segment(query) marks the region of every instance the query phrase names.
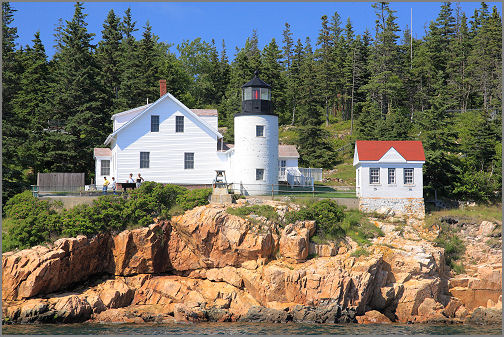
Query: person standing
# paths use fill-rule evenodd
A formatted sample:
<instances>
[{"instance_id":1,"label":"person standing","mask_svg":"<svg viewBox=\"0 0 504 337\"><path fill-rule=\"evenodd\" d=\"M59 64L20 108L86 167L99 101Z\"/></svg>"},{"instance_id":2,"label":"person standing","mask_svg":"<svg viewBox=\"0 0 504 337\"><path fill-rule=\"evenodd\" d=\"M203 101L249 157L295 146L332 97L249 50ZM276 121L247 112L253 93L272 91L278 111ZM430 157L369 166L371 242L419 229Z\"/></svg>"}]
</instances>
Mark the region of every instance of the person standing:
<instances>
[{"instance_id":1,"label":"person standing","mask_svg":"<svg viewBox=\"0 0 504 337\"><path fill-rule=\"evenodd\" d=\"M107 190L108 186L110 183L107 179L107 177L104 177L103 190L103 195L106 195L107 194Z\"/></svg>"},{"instance_id":2,"label":"person standing","mask_svg":"<svg viewBox=\"0 0 504 337\"><path fill-rule=\"evenodd\" d=\"M144 182L144 178L140 176L142 175L139 173L138 172L138 176L136 180L136 188L139 188L140 187L142 182Z\"/></svg>"},{"instance_id":3,"label":"person standing","mask_svg":"<svg viewBox=\"0 0 504 337\"><path fill-rule=\"evenodd\" d=\"M115 177L112 177L112 181L111 185L113 192L114 195L116 195L116 182Z\"/></svg>"},{"instance_id":4,"label":"person standing","mask_svg":"<svg viewBox=\"0 0 504 337\"><path fill-rule=\"evenodd\" d=\"M131 172L129 175L129 180L128 178L127 183L135 183L135 181L133 177L133 175Z\"/></svg>"}]
</instances>

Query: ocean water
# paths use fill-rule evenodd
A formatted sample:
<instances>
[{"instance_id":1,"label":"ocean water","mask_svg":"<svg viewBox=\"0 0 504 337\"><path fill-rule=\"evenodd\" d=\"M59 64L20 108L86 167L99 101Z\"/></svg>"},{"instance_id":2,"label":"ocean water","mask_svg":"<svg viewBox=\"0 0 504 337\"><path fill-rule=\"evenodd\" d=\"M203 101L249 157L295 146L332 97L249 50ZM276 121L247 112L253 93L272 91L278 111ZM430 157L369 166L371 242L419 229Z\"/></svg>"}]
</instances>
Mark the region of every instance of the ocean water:
<instances>
[{"instance_id":1,"label":"ocean water","mask_svg":"<svg viewBox=\"0 0 504 337\"><path fill-rule=\"evenodd\" d=\"M61 334L68 335L106 334L121 335L179 335L183 334L202 335L230 334L243 335L295 335L299 334L308 335L326 334L343 335L359 335L363 334L386 335L414 335L418 334L429 335L502 335L502 325L453 325L395 324L391 325L383 324L362 325L356 324L302 324L292 323L282 324L260 323L205 323L141 324L99 324L84 323L80 324L50 324L38 325L34 324L18 325L2 325L2 334L44 334L57 335Z\"/></svg>"}]
</instances>

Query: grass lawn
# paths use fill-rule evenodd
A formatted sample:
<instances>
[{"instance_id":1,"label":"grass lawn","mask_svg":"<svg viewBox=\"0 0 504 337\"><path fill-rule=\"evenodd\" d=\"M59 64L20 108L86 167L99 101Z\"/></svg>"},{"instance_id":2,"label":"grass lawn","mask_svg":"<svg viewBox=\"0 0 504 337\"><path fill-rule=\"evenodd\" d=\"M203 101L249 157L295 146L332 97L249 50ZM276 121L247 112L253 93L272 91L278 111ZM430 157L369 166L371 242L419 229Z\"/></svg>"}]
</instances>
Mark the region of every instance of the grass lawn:
<instances>
[{"instance_id":1,"label":"grass lawn","mask_svg":"<svg viewBox=\"0 0 504 337\"><path fill-rule=\"evenodd\" d=\"M436 221L439 217L448 216L458 217L462 217L473 220L477 222L485 221L489 221L502 222L502 204L497 204L488 206L484 205L479 205L472 207L465 206L464 208L446 209L447 210L432 211L426 216L426 220L428 223L432 221Z\"/></svg>"},{"instance_id":2,"label":"grass lawn","mask_svg":"<svg viewBox=\"0 0 504 337\"><path fill-rule=\"evenodd\" d=\"M353 166L353 157L349 157L351 158L346 158L340 163L335 166L333 170L324 170L323 175L324 179L331 179L325 184L332 186L355 186L356 179L355 176L355 169ZM343 181L331 180L337 178Z\"/></svg>"},{"instance_id":3,"label":"grass lawn","mask_svg":"<svg viewBox=\"0 0 504 337\"><path fill-rule=\"evenodd\" d=\"M291 189L288 185L280 185L279 188L278 195L286 195L300 197L304 196L307 197L330 198L356 198L355 192L354 190L348 191L339 191L329 186L321 185L316 183L313 193L310 187L296 187Z\"/></svg>"}]
</instances>

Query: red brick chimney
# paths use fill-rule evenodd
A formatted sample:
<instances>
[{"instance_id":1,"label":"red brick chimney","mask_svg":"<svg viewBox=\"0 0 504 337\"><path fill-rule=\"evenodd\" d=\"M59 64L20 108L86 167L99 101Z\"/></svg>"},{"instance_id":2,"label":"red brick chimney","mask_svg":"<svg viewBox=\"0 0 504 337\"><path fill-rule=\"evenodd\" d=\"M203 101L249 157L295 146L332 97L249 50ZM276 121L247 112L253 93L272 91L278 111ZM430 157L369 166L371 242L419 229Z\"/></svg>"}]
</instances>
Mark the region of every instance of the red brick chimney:
<instances>
[{"instance_id":1,"label":"red brick chimney","mask_svg":"<svg viewBox=\"0 0 504 337\"><path fill-rule=\"evenodd\" d=\"M166 82L166 80L161 80L159 81L160 89L160 97L161 97L167 93Z\"/></svg>"}]
</instances>

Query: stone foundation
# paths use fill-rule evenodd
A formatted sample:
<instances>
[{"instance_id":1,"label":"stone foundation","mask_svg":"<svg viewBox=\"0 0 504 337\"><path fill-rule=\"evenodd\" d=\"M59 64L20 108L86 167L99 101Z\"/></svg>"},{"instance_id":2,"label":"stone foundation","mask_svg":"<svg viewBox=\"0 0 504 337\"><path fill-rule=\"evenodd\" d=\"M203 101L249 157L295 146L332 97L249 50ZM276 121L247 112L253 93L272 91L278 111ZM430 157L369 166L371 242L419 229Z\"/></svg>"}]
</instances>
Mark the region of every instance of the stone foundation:
<instances>
[{"instance_id":1,"label":"stone foundation","mask_svg":"<svg viewBox=\"0 0 504 337\"><path fill-rule=\"evenodd\" d=\"M359 210L363 212L370 213L375 212L392 215L392 211L397 216L403 216L414 217L418 219L424 219L425 215L424 198L359 198Z\"/></svg>"}]
</instances>

